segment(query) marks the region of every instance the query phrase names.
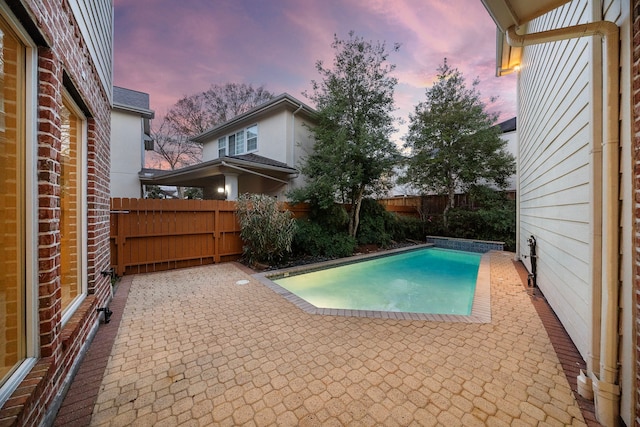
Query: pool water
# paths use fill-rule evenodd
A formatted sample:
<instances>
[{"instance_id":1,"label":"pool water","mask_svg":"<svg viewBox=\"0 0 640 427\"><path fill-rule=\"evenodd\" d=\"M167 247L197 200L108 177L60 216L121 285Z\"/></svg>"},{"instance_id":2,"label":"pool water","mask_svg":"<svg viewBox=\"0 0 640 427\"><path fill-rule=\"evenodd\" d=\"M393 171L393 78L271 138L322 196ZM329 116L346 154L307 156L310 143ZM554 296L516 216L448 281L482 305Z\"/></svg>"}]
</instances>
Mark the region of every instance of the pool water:
<instances>
[{"instance_id":1,"label":"pool water","mask_svg":"<svg viewBox=\"0 0 640 427\"><path fill-rule=\"evenodd\" d=\"M277 284L319 308L404 312L419 313L467 315L471 313L481 254L468 252L435 248L426 248L306 273L271 280Z\"/></svg>"}]
</instances>

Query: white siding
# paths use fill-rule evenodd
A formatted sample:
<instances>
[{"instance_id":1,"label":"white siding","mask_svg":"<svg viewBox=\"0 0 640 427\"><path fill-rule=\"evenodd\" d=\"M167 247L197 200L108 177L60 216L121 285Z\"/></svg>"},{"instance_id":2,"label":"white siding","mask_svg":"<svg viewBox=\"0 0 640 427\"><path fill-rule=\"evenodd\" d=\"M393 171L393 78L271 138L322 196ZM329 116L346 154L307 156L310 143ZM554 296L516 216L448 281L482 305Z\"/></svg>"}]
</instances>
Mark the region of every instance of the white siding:
<instances>
[{"instance_id":1,"label":"white siding","mask_svg":"<svg viewBox=\"0 0 640 427\"><path fill-rule=\"evenodd\" d=\"M112 109L111 120L111 146L110 193L112 197L125 197L138 198L142 197L141 186L138 174L142 166L142 146L143 124L140 115Z\"/></svg>"},{"instance_id":2,"label":"white siding","mask_svg":"<svg viewBox=\"0 0 640 427\"><path fill-rule=\"evenodd\" d=\"M69 0L71 8L81 30L82 34L98 72L102 84L111 101L112 75L112 58L113 54L112 50L113 42L113 15L112 11L113 7L111 0Z\"/></svg>"},{"instance_id":3,"label":"white siding","mask_svg":"<svg viewBox=\"0 0 640 427\"><path fill-rule=\"evenodd\" d=\"M594 130L591 122L593 90L591 83L593 56L590 37L531 46L524 49L519 85L520 99L518 118L518 136L520 144L519 172L520 176L520 246L524 255L528 254L527 240L532 234L537 240L537 264L538 284L585 359L590 351L592 311L591 253L592 249L591 208L591 147L594 142ZM530 23L526 32L534 32L591 21L591 15L586 1L574 1ZM524 262L530 265L530 259L526 258Z\"/></svg>"}]
</instances>

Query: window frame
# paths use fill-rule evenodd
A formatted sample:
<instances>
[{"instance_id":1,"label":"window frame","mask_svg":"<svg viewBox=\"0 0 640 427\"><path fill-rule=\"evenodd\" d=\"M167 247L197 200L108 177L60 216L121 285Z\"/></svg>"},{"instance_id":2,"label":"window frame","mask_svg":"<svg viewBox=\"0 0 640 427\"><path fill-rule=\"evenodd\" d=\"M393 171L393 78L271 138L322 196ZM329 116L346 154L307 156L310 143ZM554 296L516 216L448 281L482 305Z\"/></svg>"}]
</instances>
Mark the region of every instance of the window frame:
<instances>
[{"instance_id":1,"label":"window frame","mask_svg":"<svg viewBox=\"0 0 640 427\"><path fill-rule=\"evenodd\" d=\"M37 110L38 66L37 45L33 41L14 14L4 2L0 2L0 15L23 46L21 62L25 64L24 75L20 90L24 93L24 102L22 106L23 123L19 125L20 139L24 145L21 158L23 171L21 188L24 204L24 251L23 258L25 270L23 287L24 295L24 319L25 356L22 362L18 362L4 384L0 385L0 406L4 404L37 362L40 355L39 340L39 323L38 300L39 279L38 258L38 212L37 145Z\"/></svg>"},{"instance_id":2,"label":"window frame","mask_svg":"<svg viewBox=\"0 0 640 427\"><path fill-rule=\"evenodd\" d=\"M218 158L226 156L230 156L247 154L258 151L258 123L253 124L245 127L221 137L218 140ZM248 139L247 137L248 129L255 128L255 137L250 139L255 139L255 148L251 149L248 149ZM234 150L231 153L230 141L230 137L234 137L232 142ZM238 152L237 151L239 144L242 148L242 151Z\"/></svg>"},{"instance_id":3,"label":"window frame","mask_svg":"<svg viewBox=\"0 0 640 427\"><path fill-rule=\"evenodd\" d=\"M75 115L80 122L77 130L78 150L77 168L79 173L78 182L79 188L76 195L78 198L77 224L78 229L77 246L78 255L79 259L78 264L78 279L80 283L78 294L68 306L62 311L61 325L64 326L77 310L87 296L88 290L87 278L88 262L87 241L88 237L87 222L87 188L88 178L87 155L88 148L87 125L87 118L72 97L65 87L63 90L63 101L64 107L68 109L70 113Z\"/></svg>"}]
</instances>

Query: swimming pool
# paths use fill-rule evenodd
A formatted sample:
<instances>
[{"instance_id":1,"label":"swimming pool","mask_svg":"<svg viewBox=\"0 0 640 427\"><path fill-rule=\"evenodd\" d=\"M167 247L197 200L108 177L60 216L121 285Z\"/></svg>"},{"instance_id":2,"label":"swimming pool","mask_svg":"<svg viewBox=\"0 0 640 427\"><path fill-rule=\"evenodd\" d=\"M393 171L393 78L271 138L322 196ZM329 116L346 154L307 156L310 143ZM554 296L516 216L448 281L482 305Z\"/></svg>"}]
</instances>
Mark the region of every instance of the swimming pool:
<instances>
[{"instance_id":1,"label":"swimming pool","mask_svg":"<svg viewBox=\"0 0 640 427\"><path fill-rule=\"evenodd\" d=\"M423 248L418 250L401 251L389 256L379 256L345 265L323 265L318 268L306 267L300 269L257 274L258 279L308 312L323 314L392 318L407 318L425 320L440 320L474 322L487 322L490 318L488 258L482 262L485 257L481 254L436 248Z\"/></svg>"}]
</instances>

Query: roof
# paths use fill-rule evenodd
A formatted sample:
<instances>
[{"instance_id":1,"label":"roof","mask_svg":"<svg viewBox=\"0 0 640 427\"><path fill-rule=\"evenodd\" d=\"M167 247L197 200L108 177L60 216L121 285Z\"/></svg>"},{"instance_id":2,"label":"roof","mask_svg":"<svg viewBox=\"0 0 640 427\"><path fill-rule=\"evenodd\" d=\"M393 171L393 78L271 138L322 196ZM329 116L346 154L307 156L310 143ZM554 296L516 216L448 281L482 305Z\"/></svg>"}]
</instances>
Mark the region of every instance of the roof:
<instances>
[{"instance_id":1,"label":"roof","mask_svg":"<svg viewBox=\"0 0 640 427\"><path fill-rule=\"evenodd\" d=\"M259 105L244 113L239 115L200 134L193 137L192 140L201 143L209 141L229 132L246 123L253 122L263 115L271 113L282 108L287 108L296 114L305 114L309 117L314 117L317 111L287 93L283 93L262 104Z\"/></svg>"},{"instance_id":2,"label":"roof","mask_svg":"<svg viewBox=\"0 0 640 427\"><path fill-rule=\"evenodd\" d=\"M115 86L113 88L113 104L114 108L126 111L138 113L145 117L150 119L154 117L154 111L149 108L149 94L142 92Z\"/></svg>"},{"instance_id":3,"label":"roof","mask_svg":"<svg viewBox=\"0 0 640 427\"><path fill-rule=\"evenodd\" d=\"M519 26L552 10L570 1L571 0L537 0L533 1L529 0L481 0L484 6L496 24L500 31L504 33L512 26Z\"/></svg>"},{"instance_id":4,"label":"roof","mask_svg":"<svg viewBox=\"0 0 640 427\"><path fill-rule=\"evenodd\" d=\"M234 156L226 156L209 161L196 164L174 170L166 170L144 169L139 172L140 181L144 184L151 184L184 186L203 187L212 184L215 180L226 172L238 173L237 171L252 174L279 181L284 181L300 172L296 169L278 161L254 154L246 154Z\"/></svg>"},{"instance_id":5,"label":"roof","mask_svg":"<svg viewBox=\"0 0 640 427\"><path fill-rule=\"evenodd\" d=\"M502 133L516 131L517 127L516 126L516 117L511 118L500 123L497 124L500 128Z\"/></svg>"}]
</instances>

